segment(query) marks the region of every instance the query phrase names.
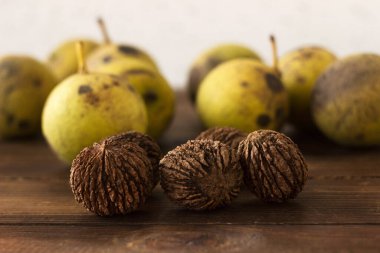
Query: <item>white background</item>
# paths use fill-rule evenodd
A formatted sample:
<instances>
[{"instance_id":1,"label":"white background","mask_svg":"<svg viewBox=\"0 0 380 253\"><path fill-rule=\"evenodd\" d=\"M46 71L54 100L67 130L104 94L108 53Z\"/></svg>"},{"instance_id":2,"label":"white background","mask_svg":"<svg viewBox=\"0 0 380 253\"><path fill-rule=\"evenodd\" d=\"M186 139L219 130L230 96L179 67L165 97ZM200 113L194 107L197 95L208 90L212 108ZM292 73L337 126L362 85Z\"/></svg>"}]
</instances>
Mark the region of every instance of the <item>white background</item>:
<instances>
[{"instance_id":1,"label":"white background","mask_svg":"<svg viewBox=\"0 0 380 253\"><path fill-rule=\"evenodd\" d=\"M267 60L271 59L268 36L271 32L277 36L280 54L294 48L307 44L318 44L329 48L339 56L357 52L380 52L380 1L372 0L338 0L334 1L290 0L268 0L264 1L244 0L239 1L215 0L128 0L98 1L62 0L61 1L45 0L24 1L16 0L0 0L0 55L13 54L28 54L43 60L53 48L66 39L84 36L100 40L101 37L95 22L97 16L103 16L109 28L109 32L114 41L135 44L147 50L158 62L162 71L174 87L184 86L188 69L196 56L204 50L221 42L236 42L249 45Z\"/></svg>"}]
</instances>

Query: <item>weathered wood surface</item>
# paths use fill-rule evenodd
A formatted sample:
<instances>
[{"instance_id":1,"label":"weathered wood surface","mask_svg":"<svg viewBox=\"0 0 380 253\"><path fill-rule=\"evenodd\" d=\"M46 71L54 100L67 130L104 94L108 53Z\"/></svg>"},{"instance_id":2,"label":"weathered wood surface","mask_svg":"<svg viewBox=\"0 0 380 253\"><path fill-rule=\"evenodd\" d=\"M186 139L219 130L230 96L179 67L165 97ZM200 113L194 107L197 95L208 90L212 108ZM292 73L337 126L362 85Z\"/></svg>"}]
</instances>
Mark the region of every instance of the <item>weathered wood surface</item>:
<instances>
[{"instance_id":1,"label":"weathered wood surface","mask_svg":"<svg viewBox=\"0 0 380 253\"><path fill-rule=\"evenodd\" d=\"M244 190L231 207L211 212L192 212L181 209L168 201L160 188L156 189L153 196L141 211L124 217L110 218L100 218L88 212L74 201L68 182L69 169L58 161L42 139L8 142L0 142L0 252L198 252L279 252L380 252L380 149L352 150L335 146L318 136L294 136L305 155L310 171L310 178L304 190L296 200L285 204L266 204L257 200L248 192ZM201 131L201 126L193 110L183 94L179 94L177 112L174 122L161 141L162 147L167 150L194 137Z\"/></svg>"}]
</instances>

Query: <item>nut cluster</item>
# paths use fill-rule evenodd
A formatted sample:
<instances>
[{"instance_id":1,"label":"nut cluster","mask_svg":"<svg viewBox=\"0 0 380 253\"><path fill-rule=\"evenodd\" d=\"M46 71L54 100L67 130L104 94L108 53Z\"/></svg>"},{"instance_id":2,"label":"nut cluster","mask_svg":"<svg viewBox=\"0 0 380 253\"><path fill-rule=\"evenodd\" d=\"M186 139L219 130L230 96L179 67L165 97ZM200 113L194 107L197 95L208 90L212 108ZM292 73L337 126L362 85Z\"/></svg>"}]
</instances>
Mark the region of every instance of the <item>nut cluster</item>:
<instances>
[{"instance_id":1,"label":"nut cluster","mask_svg":"<svg viewBox=\"0 0 380 253\"><path fill-rule=\"evenodd\" d=\"M158 145L148 136L135 132L129 132L124 134L113 136L82 150L73 161L71 169L70 182L71 187L76 200L81 203L90 211L102 216L109 216L126 214L136 210L143 204L150 195L157 180L155 176L158 166L158 160L161 155Z\"/></svg>"},{"instance_id":2,"label":"nut cluster","mask_svg":"<svg viewBox=\"0 0 380 253\"><path fill-rule=\"evenodd\" d=\"M238 149L240 160L244 173L244 181L247 187L259 198L267 202L283 202L289 199L295 198L302 190L307 178L307 166L301 153L296 144L288 137L280 133L269 130L258 130L248 135L246 139L241 142Z\"/></svg>"},{"instance_id":3,"label":"nut cluster","mask_svg":"<svg viewBox=\"0 0 380 253\"><path fill-rule=\"evenodd\" d=\"M195 210L210 210L231 204L232 200L237 197L242 181L259 198L266 202L284 202L297 196L302 190L307 178L307 166L301 153L296 144L288 137L280 133L269 130L260 130L251 133L247 136L238 130L231 128L214 128L201 133L196 140L191 140L167 153L160 161L161 152L157 143L147 135L135 132L130 132L110 137L82 150L74 160L71 167L70 184L76 200L81 203L89 210L101 216L107 216L127 214L138 209L150 195L159 178L161 179L161 186L170 200L188 209Z\"/></svg>"}]
</instances>

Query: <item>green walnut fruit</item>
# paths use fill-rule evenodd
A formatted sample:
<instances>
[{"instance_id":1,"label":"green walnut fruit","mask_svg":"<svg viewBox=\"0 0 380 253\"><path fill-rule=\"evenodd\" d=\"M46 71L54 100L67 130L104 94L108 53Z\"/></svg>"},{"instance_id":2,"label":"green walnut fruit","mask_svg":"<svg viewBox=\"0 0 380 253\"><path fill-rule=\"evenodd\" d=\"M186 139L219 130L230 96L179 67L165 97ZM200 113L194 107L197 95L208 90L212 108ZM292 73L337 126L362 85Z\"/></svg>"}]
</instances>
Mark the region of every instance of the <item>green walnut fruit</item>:
<instances>
[{"instance_id":1,"label":"green walnut fruit","mask_svg":"<svg viewBox=\"0 0 380 253\"><path fill-rule=\"evenodd\" d=\"M24 56L8 56L0 59L0 138L14 138L34 135L40 133L41 125L41 115L44 103L48 95L57 83L55 77L46 66L30 57Z\"/></svg>"},{"instance_id":2,"label":"green walnut fruit","mask_svg":"<svg viewBox=\"0 0 380 253\"><path fill-rule=\"evenodd\" d=\"M194 102L195 100L199 85L205 77L211 70L217 66L222 63L233 59L242 58L247 58L254 59L258 61L262 61L259 55L250 49L241 45L231 44L222 44L208 50L199 56L195 61L192 66L190 70L188 79L187 84L187 88L191 101Z\"/></svg>"},{"instance_id":3,"label":"green walnut fruit","mask_svg":"<svg viewBox=\"0 0 380 253\"><path fill-rule=\"evenodd\" d=\"M100 46L90 54L88 55L87 60L87 64L90 69L96 69L103 65L107 65L111 63L115 62L121 59L132 59L136 58L145 61L149 65L156 69L158 69L157 65L151 56L143 50L135 46L122 44L113 44L109 36L104 23L102 19L97 19L104 38L104 44Z\"/></svg>"},{"instance_id":4,"label":"green walnut fruit","mask_svg":"<svg viewBox=\"0 0 380 253\"><path fill-rule=\"evenodd\" d=\"M196 103L197 109L202 121L206 127L227 126L234 127L246 132L251 132L262 128L278 130L286 118L288 111L288 98L286 90L278 77L275 69L265 65L255 60L249 59L235 59L222 64L210 72L201 84L198 91Z\"/></svg>"},{"instance_id":5,"label":"green walnut fruit","mask_svg":"<svg viewBox=\"0 0 380 253\"><path fill-rule=\"evenodd\" d=\"M336 57L334 54L323 48L317 47L305 47L289 52L279 59L279 69L281 73L281 77L284 85L289 95L290 110L289 115L289 120L299 128L302 129L312 129L314 126L310 111L310 105L311 93L316 81L329 65L336 61Z\"/></svg>"},{"instance_id":6,"label":"green walnut fruit","mask_svg":"<svg viewBox=\"0 0 380 253\"><path fill-rule=\"evenodd\" d=\"M144 61L137 59L133 59L131 58L100 66L94 69L89 69L95 72L114 74L123 79L125 79L134 86L143 99L147 108L148 118L148 126L147 133L153 137L158 138L168 126L174 114L175 100L175 94L166 80L156 69L149 65Z\"/></svg>"},{"instance_id":7,"label":"green walnut fruit","mask_svg":"<svg viewBox=\"0 0 380 253\"><path fill-rule=\"evenodd\" d=\"M316 124L319 128L327 137L336 142L343 145L354 146L380 145L380 56L372 54L357 54L337 61L333 64L320 76L313 90L312 97L312 115Z\"/></svg>"},{"instance_id":8,"label":"green walnut fruit","mask_svg":"<svg viewBox=\"0 0 380 253\"><path fill-rule=\"evenodd\" d=\"M78 66L75 49L75 44L80 40L70 40L60 45L49 55L47 63L48 66L55 75L59 82L71 75L77 73ZM91 40L82 40L84 43L84 53L87 55L98 47L97 43Z\"/></svg>"},{"instance_id":9,"label":"green walnut fruit","mask_svg":"<svg viewBox=\"0 0 380 253\"><path fill-rule=\"evenodd\" d=\"M108 136L132 130L140 132L145 132L147 127L147 113L143 100L132 85L117 77L111 75L98 73L88 74L84 66L80 64L81 72L71 76L56 86L49 96L44 107L42 119L42 127L44 136L52 148L63 161L67 163L71 163L75 156L85 147Z\"/></svg>"}]
</instances>

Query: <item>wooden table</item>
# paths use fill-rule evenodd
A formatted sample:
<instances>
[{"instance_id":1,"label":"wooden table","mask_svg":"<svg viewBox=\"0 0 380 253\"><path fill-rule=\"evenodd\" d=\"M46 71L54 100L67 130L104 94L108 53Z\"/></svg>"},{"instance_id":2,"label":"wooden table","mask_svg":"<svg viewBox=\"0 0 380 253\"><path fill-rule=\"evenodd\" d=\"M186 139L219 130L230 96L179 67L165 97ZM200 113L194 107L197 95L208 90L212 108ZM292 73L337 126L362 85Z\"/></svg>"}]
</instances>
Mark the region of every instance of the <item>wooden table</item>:
<instances>
[{"instance_id":1,"label":"wooden table","mask_svg":"<svg viewBox=\"0 0 380 253\"><path fill-rule=\"evenodd\" d=\"M35 140L0 143L0 252L196 252L380 252L380 149L352 150L340 148L318 137L295 137L305 155L310 169L310 178L304 190L297 199L285 204L266 204L257 200L248 191L243 191L231 207L206 213L186 211L169 202L160 188L156 189L153 196L142 210L124 217L108 218L97 217L75 202L68 183L69 169L57 160L43 140ZM182 92L178 96L177 114L171 127L161 141L162 147L167 150L194 137L202 130L195 113Z\"/></svg>"}]
</instances>

